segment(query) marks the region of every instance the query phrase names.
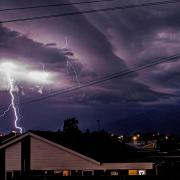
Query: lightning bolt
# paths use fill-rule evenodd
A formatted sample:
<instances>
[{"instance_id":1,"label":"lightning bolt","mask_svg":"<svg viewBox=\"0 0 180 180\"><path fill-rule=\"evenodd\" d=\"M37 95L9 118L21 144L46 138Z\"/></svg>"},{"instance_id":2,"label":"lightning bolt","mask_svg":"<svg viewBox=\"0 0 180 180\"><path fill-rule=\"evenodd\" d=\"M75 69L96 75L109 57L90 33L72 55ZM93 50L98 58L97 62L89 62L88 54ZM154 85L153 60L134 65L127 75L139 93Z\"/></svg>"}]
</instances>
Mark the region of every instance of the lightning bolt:
<instances>
[{"instance_id":1,"label":"lightning bolt","mask_svg":"<svg viewBox=\"0 0 180 180\"><path fill-rule=\"evenodd\" d=\"M38 91L37 92L41 94L43 94L43 86L39 86L41 85L35 87L39 88L38 89ZM42 67L42 72L45 73L45 64L43 63L39 63Z\"/></svg>"},{"instance_id":2,"label":"lightning bolt","mask_svg":"<svg viewBox=\"0 0 180 180\"><path fill-rule=\"evenodd\" d=\"M23 116L21 115L21 113L20 113L20 98L19 98L19 95L18 92L16 92L16 99L17 99L17 112L18 112L19 122L21 119L23 119ZM24 128L23 128L24 129ZM25 131L25 130L24 130Z\"/></svg>"},{"instance_id":3,"label":"lightning bolt","mask_svg":"<svg viewBox=\"0 0 180 180\"><path fill-rule=\"evenodd\" d=\"M45 67L44 63L38 63L42 65L42 69L44 73L45 71Z\"/></svg>"},{"instance_id":4,"label":"lightning bolt","mask_svg":"<svg viewBox=\"0 0 180 180\"><path fill-rule=\"evenodd\" d=\"M67 61L67 67L68 73L71 68L73 72L74 73L76 82L80 85L80 83L76 69L72 63L71 63L69 59ZM69 70L68 71L68 69L69 69Z\"/></svg>"},{"instance_id":5,"label":"lightning bolt","mask_svg":"<svg viewBox=\"0 0 180 180\"><path fill-rule=\"evenodd\" d=\"M43 86L39 83L36 83L35 88L31 87L30 89L32 90L36 89L39 94L43 94L44 90ZM45 65L45 64L41 62L39 63L32 63L30 64L41 66L42 70L42 73L46 74Z\"/></svg>"},{"instance_id":6,"label":"lightning bolt","mask_svg":"<svg viewBox=\"0 0 180 180\"><path fill-rule=\"evenodd\" d=\"M6 71L8 83L9 83L9 91L11 98L11 105L14 113L15 121L14 119L14 124L15 128L19 130L20 133L22 133L22 128L19 126L18 126L17 122L18 124L18 115L17 110L15 104L15 98L13 93L14 89L14 80L11 76L9 71Z\"/></svg>"},{"instance_id":7,"label":"lightning bolt","mask_svg":"<svg viewBox=\"0 0 180 180\"><path fill-rule=\"evenodd\" d=\"M0 118L4 117L9 111L11 107L11 103L6 110L0 115Z\"/></svg>"},{"instance_id":8,"label":"lightning bolt","mask_svg":"<svg viewBox=\"0 0 180 180\"><path fill-rule=\"evenodd\" d=\"M67 71L69 74L71 69L72 70L74 74L76 82L80 85L80 83L77 71L75 67L71 62L69 58L67 56L67 64L66 62L67 67ZM65 44L63 48L61 49L66 49L68 45L68 39L66 36L65 40Z\"/></svg>"},{"instance_id":9,"label":"lightning bolt","mask_svg":"<svg viewBox=\"0 0 180 180\"><path fill-rule=\"evenodd\" d=\"M17 65L10 62L3 62L0 67L2 68L1 70L4 74L6 76L8 87L9 93L11 100L9 105L7 109L1 114L0 113L0 118L4 117L10 110L13 112L14 118L14 126L17 131L21 133L24 131L24 128L19 125L20 120L24 117L20 115L22 114L20 112L19 97L19 88L17 83L16 85L15 77L18 65L17 67ZM35 87L38 88L38 92L42 94L43 92L43 86L41 86L41 83L43 83L48 77L48 73L45 72L45 66L42 62L38 64L42 65L42 73L38 71L30 71L30 73L28 73L28 77L32 79L32 81L37 83L40 84Z\"/></svg>"},{"instance_id":10,"label":"lightning bolt","mask_svg":"<svg viewBox=\"0 0 180 180\"><path fill-rule=\"evenodd\" d=\"M11 97L11 102L7 110L5 111L4 112L1 116L2 118L10 109L11 106L14 114L14 127L22 134L23 131L22 126L21 128L18 124L19 119L18 115L18 111L15 104L15 97L13 93L14 89L15 91L14 85L14 81L13 77L12 77L10 72L11 68L7 66L9 66L12 64L4 64L4 70L6 74L9 88L9 93Z\"/></svg>"},{"instance_id":11,"label":"lightning bolt","mask_svg":"<svg viewBox=\"0 0 180 180\"><path fill-rule=\"evenodd\" d=\"M66 49L68 44L68 39L69 38L65 37L65 44L62 48L62 49Z\"/></svg>"}]
</instances>

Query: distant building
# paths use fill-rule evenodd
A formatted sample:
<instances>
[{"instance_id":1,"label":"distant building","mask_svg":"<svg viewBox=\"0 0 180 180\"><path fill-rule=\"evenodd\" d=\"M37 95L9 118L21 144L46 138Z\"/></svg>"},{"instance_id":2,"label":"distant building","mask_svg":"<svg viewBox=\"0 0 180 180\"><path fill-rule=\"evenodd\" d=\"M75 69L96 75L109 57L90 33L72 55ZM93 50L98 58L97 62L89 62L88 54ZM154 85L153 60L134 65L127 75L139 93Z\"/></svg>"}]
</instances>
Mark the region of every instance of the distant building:
<instances>
[{"instance_id":1,"label":"distant building","mask_svg":"<svg viewBox=\"0 0 180 180\"><path fill-rule=\"evenodd\" d=\"M43 137L41 135L34 132L29 132L15 137L13 137L1 144L0 149L0 179L5 180L9 180L16 179L21 176L85 176L91 176L106 175L110 176L129 175L140 175L153 174L153 162L144 161L139 159L138 161L127 161L119 162L111 160L112 161L102 160L100 161L76 151L69 148L63 146L58 142L53 140L53 138ZM107 152L108 157L112 155ZM106 149L103 150L106 151Z\"/></svg>"}]
</instances>

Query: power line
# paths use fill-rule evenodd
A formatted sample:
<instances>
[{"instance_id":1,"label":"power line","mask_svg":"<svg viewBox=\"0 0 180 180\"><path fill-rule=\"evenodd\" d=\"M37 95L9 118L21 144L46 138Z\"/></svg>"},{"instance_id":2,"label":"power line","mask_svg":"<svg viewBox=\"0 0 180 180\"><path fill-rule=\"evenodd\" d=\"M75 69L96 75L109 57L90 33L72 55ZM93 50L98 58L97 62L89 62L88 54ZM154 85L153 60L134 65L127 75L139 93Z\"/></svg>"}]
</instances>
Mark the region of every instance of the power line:
<instances>
[{"instance_id":1,"label":"power line","mask_svg":"<svg viewBox=\"0 0 180 180\"><path fill-rule=\"evenodd\" d=\"M177 59L180 58L180 54L176 54L171 56L157 59L154 61L150 63L143 65L140 66L135 68L127 69L123 71L111 74L98 79L86 82L85 83L81 85L75 86L62 90L58 90L50 93L44 96L40 96L29 100L30 99L26 100L19 104L22 105L33 103L47 99L51 98L55 96L61 95L75 91L97 84L114 79L126 76L130 74L144 70L149 68L163 63L172 61ZM7 107L6 106L2 106L1 108L0 106L0 110L2 110Z\"/></svg>"},{"instance_id":2,"label":"power line","mask_svg":"<svg viewBox=\"0 0 180 180\"><path fill-rule=\"evenodd\" d=\"M131 9L135 8L146 7L155 6L171 4L180 3L180 0L171 0L167 1L162 1L150 3L144 3L132 5L119 6L117 7L103 8L91 10L79 11L70 12L66 13L56 14L40 16L31 17L23 18L12 19L8 20L4 20L0 21L0 22L5 24L6 23L19 22L30 21L44 19L54 18L61 17L77 15L88 14L92 13L103 12L119 10Z\"/></svg>"},{"instance_id":3,"label":"power line","mask_svg":"<svg viewBox=\"0 0 180 180\"><path fill-rule=\"evenodd\" d=\"M67 6L76 5L91 4L96 3L107 2L118 1L116 0L95 0L91 1L81 2L65 3L50 4L42 5L30 6L22 7L8 8L0 9L0 12L11 11L21 10L36 9L41 8L56 7Z\"/></svg>"},{"instance_id":4,"label":"power line","mask_svg":"<svg viewBox=\"0 0 180 180\"><path fill-rule=\"evenodd\" d=\"M53 93L51 93L43 97L36 98L29 101L26 101L21 104L27 104L39 101L53 97L59 95L71 92L87 87L104 82L110 80L121 77L137 72L141 71L154 66L167 62L171 61L175 59L180 58L180 54L177 54L175 55L163 58L161 58L157 61L155 61L151 63L140 66L135 68L129 69L119 72L106 76L105 77L90 81L83 84L79 86L75 86L64 90L56 91Z\"/></svg>"}]
</instances>

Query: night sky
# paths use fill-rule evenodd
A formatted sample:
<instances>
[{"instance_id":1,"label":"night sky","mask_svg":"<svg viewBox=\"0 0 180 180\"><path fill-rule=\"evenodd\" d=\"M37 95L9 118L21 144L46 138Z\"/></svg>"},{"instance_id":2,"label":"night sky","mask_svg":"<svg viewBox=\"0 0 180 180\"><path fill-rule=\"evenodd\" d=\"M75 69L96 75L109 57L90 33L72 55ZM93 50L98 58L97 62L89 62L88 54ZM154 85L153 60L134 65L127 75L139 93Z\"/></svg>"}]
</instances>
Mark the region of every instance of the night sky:
<instances>
[{"instance_id":1,"label":"night sky","mask_svg":"<svg viewBox=\"0 0 180 180\"><path fill-rule=\"evenodd\" d=\"M74 86L126 69L149 63L160 57L170 56L179 53L180 47L180 3L152 7L147 7L96 13L83 15L71 16L39 20L4 24L0 25L0 60L2 63L8 61L18 64L21 69L14 75L15 83L15 92L16 100L18 94L20 103L25 99L45 95L50 92ZM124 77L104 82L96 85L41 101L25 105L19 105L19 111L21 115L21 119L19 123L26 130L32 129L47 130L54 130L61 129L63 125L63 120L68 117L75 117L79 120L81 129L97 130L97 120L100 120L101 127L110 132L125 133L130 133L138 131L148 132L151 131L157 131L169 133L178 133L180 125L180 70L180 61L169 62ZM0 21L5 20L29 17L100 8L122 6L126 4L136 4L150 1L136 0L117 0L112 2L95 3L86 5L74 5L68 6L0 12ZM0 9L36 5L69 2L79 2L74 0L0 0ZM10 102L6 76L1 71L0 78L0 106L8 105ZM0 118L0 132L8 132L14 129L13 121L14 117L11 109L4 117ZM43 71L43 65L45 72L49 73L50 77L49 81L45 82L33 82L29 80L28 72L34 70ZM21 70L28 73L20 73ZM152 3L158 0L151 0Z\"/></svg>"}]
</instances>

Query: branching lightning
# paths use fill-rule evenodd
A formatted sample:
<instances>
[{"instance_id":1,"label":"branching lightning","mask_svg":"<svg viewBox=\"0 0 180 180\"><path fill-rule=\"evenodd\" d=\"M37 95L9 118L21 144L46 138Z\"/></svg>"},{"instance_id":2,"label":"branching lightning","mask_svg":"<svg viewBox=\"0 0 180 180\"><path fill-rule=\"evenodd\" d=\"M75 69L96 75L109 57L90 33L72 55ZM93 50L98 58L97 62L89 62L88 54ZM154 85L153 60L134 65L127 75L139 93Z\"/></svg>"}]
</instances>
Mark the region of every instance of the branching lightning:
<instances>
[{"instance_id":1,"label":"branching lightning","mask_svg":"<svg viewBox=\"0 0 180 180\"><path fill-rule=\"evenodd\" d=\"M72 63L71 63L69 59L67 61L67 67L68 73L70 69L71 70L72 68L73 74L74 72L76 82L80 85L80 83L76 69Z\"/></svg>"},{"instance_id":2,"label":"branching lightning","mask_svg":"<svg viewBox=\"0 0 180 180\"><path fill-rule=\"evenodd\" d=\"M21 127L17 125L18 120L18 116L17 111L15 104L15 98L13 93L14 87L14 81L12 77L11 79L10 73L7 73L8 81L10 88L9 92L11 96L11 103L15 118L14 124L15 128L19 130L21 134L22 132L22 128Z\"/></svg>"},{"instance_id":3,"label":"branching lightning","mask_svg":"<svg viewBox=\"0 0 180 180\"><path fill-rule=\"evenodd\" d=\"M11 106L14 114L15 119L14 120L14 127L21 133L23 132L22 127L21 128L18 124L19 119L18 115L18 111L15 104L15 97L13 93L14 89L15 91L14 84L14 80L11 74L11 71L13 67L13 64L9 63L3 63L3 69L6 74L9 88L9 93L11 97L11 102L7 110L5 111L4 112L1 116L4 116L10 109Z\"/></svg>"},{"instance_id":4,"label":"branching lightning","mask_svg":"<svg viewBox=\"0 0 180 180\"><path fill-rule=\"evenodd\" d=\"M75 81L79 84L77 85L80 85L80 83L77 71L75 67L71 62L69 58L67 56L67 63L66 61L67 68L67 72L70 73L71 69L75 77ZM68 39L66 36L65 40L65 44L63 48L64 49L66 49L68 45Z\"/></svg>"},{"instance_id":5,"label":"branching lightning","mask_svg":"<svg viewBox=\"0 0 180 180\"><path fill-rule=\"evenodd\" d=\"M9 111L11 107L11 103L6 110L0 115L0 118L4 117Z\"/></svg>"},{"instance_id":6,"label":"branching lightning","mask_svg":"<svg viewBox=\"0 0 180 180\"><path fill-rule=\"evenodd\" d=\"M23 133L24 129L24 128L19 125L19 121L21 120L23 116L21 116L19 105L19 88L16 82L20 81L25 82L25 81L30 83L39 84L34 87L38 88L38 92L42 94L43 92L43 84L47 84L51 82L50 77L51 77L50 73L46 72L45 69L45 65L42 63L38 63L42 65L42 71L34 70L33 70L22 64L17 63L17 64L6 61L0 65L0 71L6 76L6 80L8 85L8 89L11 100L9 105L7 109L1 114L0 113L0 118L4 117L10 110L13 112L14 118L14 127L19 133ZM23 87L20 86L22 90Z\"/></svg>"}]
</instances>

